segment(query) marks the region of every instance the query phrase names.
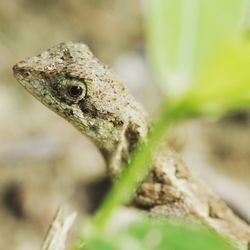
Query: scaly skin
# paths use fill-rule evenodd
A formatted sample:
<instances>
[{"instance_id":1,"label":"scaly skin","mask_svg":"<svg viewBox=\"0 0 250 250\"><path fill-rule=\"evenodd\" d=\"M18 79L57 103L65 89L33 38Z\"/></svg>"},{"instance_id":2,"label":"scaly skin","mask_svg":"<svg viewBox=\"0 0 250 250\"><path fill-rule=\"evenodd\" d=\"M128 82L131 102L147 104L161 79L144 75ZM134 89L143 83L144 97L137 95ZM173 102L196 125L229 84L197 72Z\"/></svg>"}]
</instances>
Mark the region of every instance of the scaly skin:
<instances>
[{"instance_id":1,"label":"scaly skin","mask_svg":"<svg viewBox=\"0 0 250 250\"><path fill-rule=\"evenodd\" d=\"M14 75L24 88L45 105L71 123L82 133L90 137L96 144L102 153L107 163L108 173L112 179L118 175L124 162L128 159L130 153L139 140L145 142L150 124L146 112L134 99L120 80L104 65L98 61L84 44L66 42L53 47L37 56L26 59L18 63L13 67ZM201 222L216 231L239 249L247 250L250 243L250 227L233 213L202 181L192 175L176 154L171 151L167 146L163 146L154 159L150 174L138 189L133 202L138 208L150 211L154 215L164 217L176 216Z\"/></svg>"}]
</instances>

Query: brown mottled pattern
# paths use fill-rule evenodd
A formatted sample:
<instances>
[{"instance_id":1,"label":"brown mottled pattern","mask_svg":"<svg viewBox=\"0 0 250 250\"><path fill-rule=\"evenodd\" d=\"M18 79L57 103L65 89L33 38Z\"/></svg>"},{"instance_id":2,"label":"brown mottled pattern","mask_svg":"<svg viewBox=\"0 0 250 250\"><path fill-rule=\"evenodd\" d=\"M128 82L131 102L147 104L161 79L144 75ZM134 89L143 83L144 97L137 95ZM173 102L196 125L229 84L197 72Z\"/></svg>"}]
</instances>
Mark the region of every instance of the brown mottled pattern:
<instances>
[{"instance_id":1,"label":"brown mottled pattern","mask_svg":"<svg viewBox=\"0 0 250 250\"><path fill-rule=\"evenodd\" d=\"M13 67L15 77L30 93L45 105L71 123L80 131L91 138L97 145L107 161L108 174L114 179L119 173L123 162L128 158L131 151L139 140L145 141L150 124L144 109L134 99L123 84L112 72L109 68L98 61L84 44L67 42L55 46L39 55L23 60ZM250 227L233 213L202 181L192 175L176 154L164 145L154 159L151 172L135 194L134 204L139 208L149 210L154 215L164 217L176 216L186 218L206 224L228 240L239 249L247 250L250 239ZM81 88L80 94L69 95L71 86Z\"/></svg>"}]
</instances>

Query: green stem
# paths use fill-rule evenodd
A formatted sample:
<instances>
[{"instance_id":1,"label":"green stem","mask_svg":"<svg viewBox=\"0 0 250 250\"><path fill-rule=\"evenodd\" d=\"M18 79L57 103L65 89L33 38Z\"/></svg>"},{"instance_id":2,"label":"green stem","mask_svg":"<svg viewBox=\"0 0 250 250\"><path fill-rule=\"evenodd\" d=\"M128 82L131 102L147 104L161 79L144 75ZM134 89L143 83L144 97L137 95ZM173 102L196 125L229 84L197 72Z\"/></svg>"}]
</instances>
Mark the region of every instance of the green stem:
<instances>
[{"instance_id":1,"label":"green stem","mask_svg":"<svg viewBox=\"0 0 250 250\"><path fill-rule=\"evenodd\" d=\"M121 175L114 184L113 187L108 194L93 219L92 224L94 232L100 232L104 229L106 225L113 213L118 207L131 201L134 195L135 191L148 173L153 156L154 152L157 150L165 136L168 129L173 123L183 118L188 114L190 115L190 111L184 101L182 101L170 106L168 106L164 103L161 110L161 113L158 120L155 124L153 131L149 134L147 143L138 145L137 149L132 156L130 161L127 166L122 169L124 169Z\"/></svg>"}]
</instances>

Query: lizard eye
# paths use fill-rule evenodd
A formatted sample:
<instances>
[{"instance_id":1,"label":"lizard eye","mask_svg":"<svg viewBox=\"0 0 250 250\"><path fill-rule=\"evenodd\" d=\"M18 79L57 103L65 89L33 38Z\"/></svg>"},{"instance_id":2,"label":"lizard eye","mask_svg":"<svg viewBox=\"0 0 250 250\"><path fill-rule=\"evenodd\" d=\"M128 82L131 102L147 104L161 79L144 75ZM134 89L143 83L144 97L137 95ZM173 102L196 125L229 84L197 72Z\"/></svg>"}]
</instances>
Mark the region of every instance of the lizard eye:
<instances>
[{"instance_id":1,"label":"lizard eye","mask_svg":"<svg viewBox=\"0 0 250 250\"><path fill-rule=\"evenodd\" d=\"M77 79L67 78L63 78L61 79L52 79L51 84L52 92L55 97L61 101L67 104L72 105L70 104L75 104L85 97L87 90L86 84L83 80L81 81Z\"/></svg>"},{"instance_id":2,"label":"lizard eye","mask_svg":"<svg viewBox=\"0 0 250 250\"><path fill-rule=\"evenodd\" d=\"M79 86L70 86L67 88L68 94L72 97L78 97L82 95L83 91L83 89Z\"/></svg>"}]
</instances>

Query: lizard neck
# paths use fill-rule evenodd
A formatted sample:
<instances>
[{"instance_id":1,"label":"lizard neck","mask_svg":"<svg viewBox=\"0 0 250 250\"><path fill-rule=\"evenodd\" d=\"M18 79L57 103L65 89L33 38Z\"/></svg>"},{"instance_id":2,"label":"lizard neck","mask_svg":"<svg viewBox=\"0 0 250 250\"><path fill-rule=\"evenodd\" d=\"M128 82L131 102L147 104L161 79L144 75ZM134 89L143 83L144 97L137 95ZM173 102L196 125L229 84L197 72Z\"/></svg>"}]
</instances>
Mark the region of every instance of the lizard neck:
<instances>
[{"instance_id":1,"label":"lizard neck","mask_svg":"<svg viewBox=\"0 0 250 250\"><path fill-rule=\"evenodd\" d=\"M148 130L148 125L145 120L145 122L141 124L136 123L133 121L129 121L124 128L121 135L120 140L116 147L115 147L113 152L111 154L107 155L108 157L106 158L107 162L108 172L111 178L112 179L113 179L118 175L119 175L121 171L123 166L128 160L132 151L134 150L136 146L139 141L145 141L147 136ZM103 154L104 156L105 158L105 154Z\"/></svg>"},{"instance_id":2,"label":"lizard neck","mask_svg":"<svg viewBox=\"0 0 250 250\"><path fill-rule=\"evenodd\" d=\"M102 154L106 162L108 172L112 179L120 173L122 166L127 160L130 154L135 147L138 142L145 139L147 135L148 131L148 121L146 113L142 109L137 103L130 103L123 111L123 113L114 115L110 114L104 114L96 111L94 116L89 113L85 113L84 119L80 122L75 119L71 121L78 130L83 134L87 135L96 145Z\"/></svg>"}]
</instances>

